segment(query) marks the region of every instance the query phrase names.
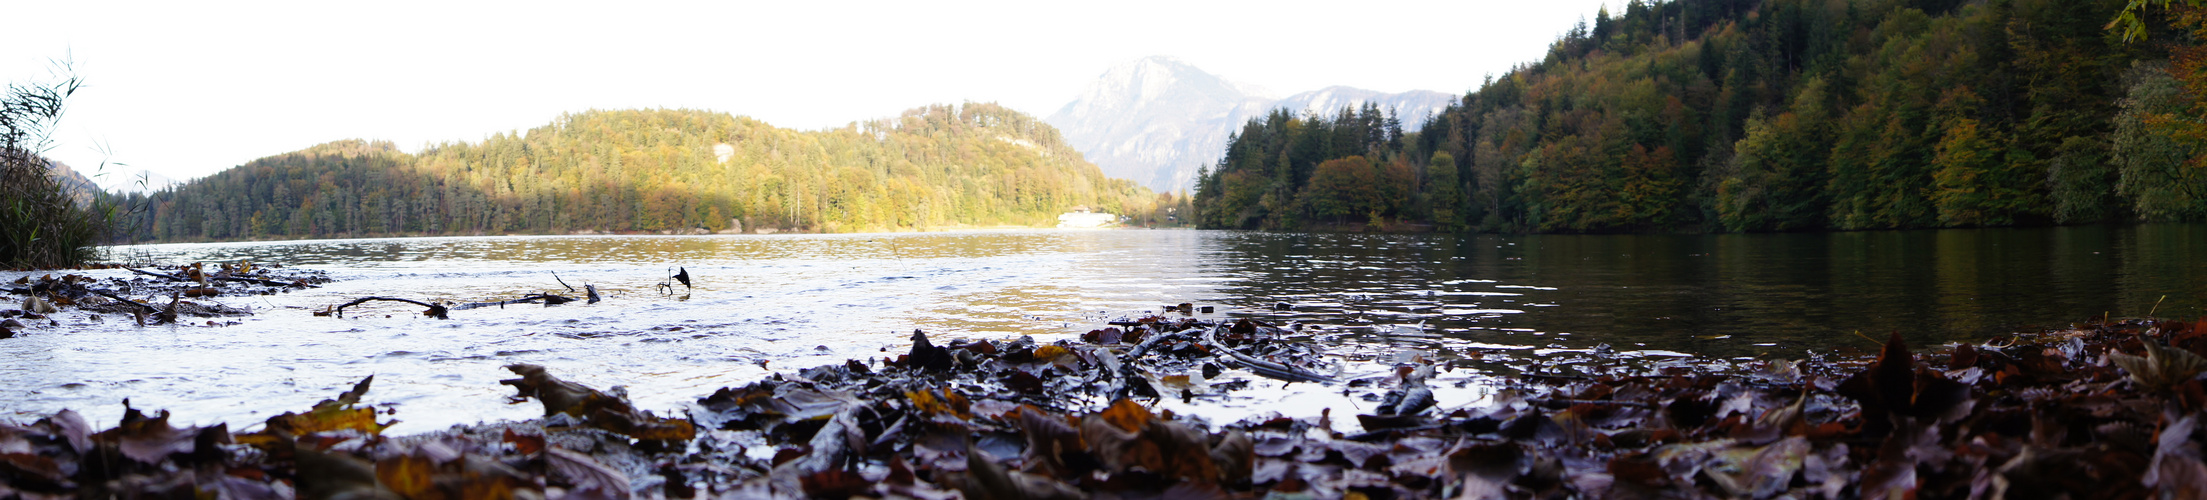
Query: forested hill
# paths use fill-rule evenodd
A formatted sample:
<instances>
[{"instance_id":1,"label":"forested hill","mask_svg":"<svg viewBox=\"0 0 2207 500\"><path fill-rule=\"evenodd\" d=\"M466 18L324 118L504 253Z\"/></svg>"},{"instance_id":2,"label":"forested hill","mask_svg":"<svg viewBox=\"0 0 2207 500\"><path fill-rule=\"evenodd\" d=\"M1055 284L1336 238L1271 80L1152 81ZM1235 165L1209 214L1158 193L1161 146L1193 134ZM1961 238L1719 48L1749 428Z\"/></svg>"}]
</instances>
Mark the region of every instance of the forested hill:
<instances>
[{"instance_id":1,"label":"forested hill","mask_svg":"<svg viewBox=\"0 0 2207 500\"><path fill-rule=\"evenodd\" d=\"M2207 217L2206 127L2198 98L2206 88L2201 10L2147 10L2150 40L2133 44L2102 28L2126 5L2124 0L1685 0L1629 3L1619 17L1603 14L1553 43L1548 57L1492 79L1414 134L1397 137L1368 109L1316 117L1277 113L1243 126L1213 169L1203 175L1195 200L1203 226L1301 228L1327 224L1430 222L1442 229L1522 232L1743 231L1998 226L2122 220L2200 220Z\"/></svg>"},{"instance_id":2,"label":"forested hill","mask_svg":"<svg viewBox=\"0 0 2207 500\"><path fill-rule=\"evenodd\" d=\"M478 143L442 144L410 156L383 142L341 141L262 159L166 191L133 197L131 207L146 207L134 222L141 237L165 241L472 234L727 230L848 232L1004 225L1050 225L1060 213L1081 206L1117 214L1148 216L1160 199L1129 181L1109 179L1061 141L1057 131L1036 119L990 103L913 109L898 117L820 132L794 131L723 113L683 110L594 111L563 116L552 124L517 134L498 134Z\"/></svg>"}]
</instances>

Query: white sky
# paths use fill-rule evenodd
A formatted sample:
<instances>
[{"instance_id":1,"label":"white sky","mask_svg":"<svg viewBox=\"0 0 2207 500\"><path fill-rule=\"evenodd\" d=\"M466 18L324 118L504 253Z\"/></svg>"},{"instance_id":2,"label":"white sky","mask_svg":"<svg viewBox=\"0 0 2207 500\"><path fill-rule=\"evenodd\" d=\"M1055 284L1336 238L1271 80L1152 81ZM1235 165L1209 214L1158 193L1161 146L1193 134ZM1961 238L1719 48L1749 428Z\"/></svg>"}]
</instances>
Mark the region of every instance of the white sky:
<instances>
[{"instance_id":1,"label":"white sky","mask_svg":"<svg viewBox=\"0 0 2207 500\"><path fill-rule=\"evenodd\" d=\"M1460 93L1521 63L1537 60L1557 36L1601 7L1603 0L1511 0L1303 2L1208 2L1181 0L950 2L735 1L729 2L128 2L69 0L11 4L9 29L0 31L0 77L11 83L46 77L49 60L68 57L87 85L71 102L51 155L90 174L103 160L186 180L267 156L343 138L389 139L410 152L432 142L480 140L492 133L542 126L564 111L664 107L724 111L798 129L829 128L934 103L993 101L1040 117L1051 114L1111 65L1153 55L1172 55L1212 73L1286 94L1337 84L1391 92L1421 89Z\"/></svg>"}]
</instances>

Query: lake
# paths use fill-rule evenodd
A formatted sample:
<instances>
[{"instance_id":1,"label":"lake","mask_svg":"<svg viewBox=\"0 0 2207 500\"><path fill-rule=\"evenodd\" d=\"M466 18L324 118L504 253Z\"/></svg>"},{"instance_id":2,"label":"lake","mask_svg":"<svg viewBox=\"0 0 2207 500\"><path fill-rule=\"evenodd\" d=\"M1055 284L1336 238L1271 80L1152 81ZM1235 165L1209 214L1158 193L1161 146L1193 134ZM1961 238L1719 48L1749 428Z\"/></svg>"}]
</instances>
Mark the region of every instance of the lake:
<instances>
[{"instance_id":1,"label":"lake","mask_svg":"<svg viewBox=\"0 0 2207 500\"><path fill-rule=\"evenodd\" d=\"M0 413L26 417L72 407L98 422L119 417L123 397L142 409L173 409L181 422L246 424L335 395L365 375L378 376L369 400L395 407L404 433L482 420L535 417L537 404L505 405L505 363L540 363L564 378L600 387L623 384L644 409L672 409L721 387L800 367L901 353L915 327L937 338L1071 338L1114 319L1139 317L1184 302L1216 309L1199 315L1304 324L1311 339L1351 353L1416 352L1445 357L1477 352L1523 353L1582 352L1605 343L1620 352L1667 356L1797 358L1816 352L1874 350L1873 339L1897 330L1917 346L1987 339L2004 333L2060 327L2103 315L2193 318L2207 313L2207 224L1736 235L1560 235L1492 236L1316 234L1168 230L1032 231L849 235L683 236L525 236L152 245L111 248L112 258L171 263L248 261L327 271L339 282L287 294L215 299L259 312L235 326L136 326L118 315L95 320L76 310L0 344ZM311 313L370 294L463 303L569 291L559 283L596 285L607 297L603 303L454 310L450 320L425 319L417 306L383 302L354 307L344 319ZM679 266L695 277L694 287L658 287ZM130 277L126 270L84 272L95 277Z\"/></svg>"}]
</instances>

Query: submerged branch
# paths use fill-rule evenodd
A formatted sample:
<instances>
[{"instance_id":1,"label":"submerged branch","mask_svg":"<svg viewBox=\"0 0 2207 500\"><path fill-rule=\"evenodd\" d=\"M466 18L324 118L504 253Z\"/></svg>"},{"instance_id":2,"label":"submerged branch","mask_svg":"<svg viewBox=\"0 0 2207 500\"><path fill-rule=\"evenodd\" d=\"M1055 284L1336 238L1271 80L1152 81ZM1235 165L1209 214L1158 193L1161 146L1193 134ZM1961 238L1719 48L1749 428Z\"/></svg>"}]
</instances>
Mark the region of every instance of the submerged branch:
<instances>
[{"instance_id":1,"label":"submerged branch","mask_svg":"<svg viewBox=\"0 0 2207 500\"><path fill-rule=\"evenodd\" d=\"M1336 382L1333 378L1286 365L1270 362L1243 354L1219 341L1215 335L1218 328L1205 329L1204 340L1226 354L1235 361L1242 364L1252 372L1266 377L1293 382L1312 382L1324 384L1331 384Z\"/></svg>"},{"instance_id":2,"label":"submerged branch","mask_svg":"<svg viewBox=\"0 0 2207 500\"><path fill-rule=\"evenodd\" d=\"M428 308L423 314L439 319L448 319L448 307L409 299L370 296L358 299L336 307L336 315L342 319L343 310L348 307L372 301L391 301L409 303L424 306Z\"/></svg>"}]
</instances>

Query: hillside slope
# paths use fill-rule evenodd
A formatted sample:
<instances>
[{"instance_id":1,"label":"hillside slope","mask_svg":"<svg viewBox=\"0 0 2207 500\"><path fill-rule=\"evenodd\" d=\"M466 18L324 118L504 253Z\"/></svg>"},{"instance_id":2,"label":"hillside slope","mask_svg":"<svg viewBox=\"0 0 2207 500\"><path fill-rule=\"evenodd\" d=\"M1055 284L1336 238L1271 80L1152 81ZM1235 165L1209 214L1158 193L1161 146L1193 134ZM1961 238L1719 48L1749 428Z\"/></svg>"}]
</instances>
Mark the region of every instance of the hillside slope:
<instances>
[{"instance_id":1,"label":"hillside slope","mask_svg":"<svg viewBox=\"0 0 2207 500\"><path fill-rule=\"evenodd\" d=\"M2207 217L2207 127L2198 124L2207 77L2197 26L2207 26L2207 11L2152 11L2155 43L2128 44L2102 27L2125 5L2122 0L1709 0L1629 3L1621 17L1604 12L1553 44L1547 58L1492 80L1402 142L1384 140L1371 117L1313 120L1278 114L1244 123L1219 166L1203 179L1195 201L1208 227L1304 228L1327 224L1430 222L1443 229L1515 232L1757 231L2004 226L2123 220L2199 220Z\"/></svg>"},{"instance_id":2,"label":"hillside slope","mask_svg":"<svg viewBox=\"0 0 2207 500\"><path fill-rule=\"evenodd\" d=\"M601 232L796 231L845 232L1004 225L1047 226L1058 214L1078 206L1145 217L1157 198L1134 183L1107 178L1038 120L989 103L917 108L895 117L828 131L800 132L722 113L686 110L593 111L563 116L554 123L516 134L496 134L480 142L437 145L411 156L384 142L340 141L263 159L131 201L149 207L137 221L141 237L167 241L393 235Z\"/></svg>"}]
</instances>

